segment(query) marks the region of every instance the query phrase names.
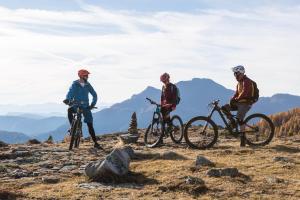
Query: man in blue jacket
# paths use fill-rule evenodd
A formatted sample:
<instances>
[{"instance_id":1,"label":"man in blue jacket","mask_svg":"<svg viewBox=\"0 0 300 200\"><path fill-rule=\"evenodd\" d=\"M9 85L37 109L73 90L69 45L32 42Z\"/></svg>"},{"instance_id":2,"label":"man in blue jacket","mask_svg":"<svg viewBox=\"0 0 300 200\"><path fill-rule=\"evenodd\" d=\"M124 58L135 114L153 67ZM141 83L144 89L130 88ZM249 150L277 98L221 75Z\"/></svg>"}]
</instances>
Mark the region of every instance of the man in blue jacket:
<instances>
[{"instance_id":1,"label":"man in blue jacket","mask_svg":"<svg viewBox=\"0 0 300 200\"><path fill-rule=\"evenodd\" d=\"M103 149L97 142L93 125L93 117L91 111L92 108L94 108L97 102L97 94L91 85L88 81L88 77L90 73L86 70L82 69L78 71L79 80L74 81L70 88L65 100L63 102L68 105L73 101L78 102L80 103L83 109L84 122L87 123L89 133L91 137L94 142L94 147L99 149ZM76 109L74 106L70 106L68 110L68 118L71 125L72 123L73 117L73 113L76 113ZM93 97L91 105L89 105L89 92Z\"/></svg>"}]
</instances>

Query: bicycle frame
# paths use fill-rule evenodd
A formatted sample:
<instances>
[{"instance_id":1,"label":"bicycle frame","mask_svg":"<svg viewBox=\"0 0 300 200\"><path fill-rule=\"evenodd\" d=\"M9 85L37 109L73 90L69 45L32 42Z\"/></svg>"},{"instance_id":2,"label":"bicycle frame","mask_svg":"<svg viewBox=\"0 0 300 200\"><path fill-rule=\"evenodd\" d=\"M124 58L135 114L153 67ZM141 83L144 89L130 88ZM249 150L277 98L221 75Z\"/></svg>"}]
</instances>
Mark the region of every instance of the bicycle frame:
<instances>
[{"instance_id":1,"label":"bicycle frame","mask_svg":"<svg viewBox=\"0 0 300 200\"><path fill-rule=\"evenodd\" d=\"M212 115L213 115L215 111L217 111L226 127L229 132L234 135L236 133L238 133L238 129L237 126L235 131L234 131L229 124L221 110L222 109L218 106L218 102L220 101L215 101L211 104L213 105L213 109L211 111L208 116L209 119L212 119ZM204 129L205 131L208 125L208 123L206 123L204 127Z\"/></svg>"}]
</instances>

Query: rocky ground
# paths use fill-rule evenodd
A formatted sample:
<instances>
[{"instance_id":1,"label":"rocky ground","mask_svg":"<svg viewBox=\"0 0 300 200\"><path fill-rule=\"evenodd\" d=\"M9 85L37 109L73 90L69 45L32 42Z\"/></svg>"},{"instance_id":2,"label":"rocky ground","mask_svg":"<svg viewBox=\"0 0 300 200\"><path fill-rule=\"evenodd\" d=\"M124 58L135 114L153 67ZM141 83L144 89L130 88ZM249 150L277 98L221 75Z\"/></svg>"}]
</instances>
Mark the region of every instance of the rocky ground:
<instances>
[{"instance_id":1,"label":"rocky ground","mask_svg":"<svg viewBox=\"0 0 300 200\"><path fill-rule=\"evenodd\" d=\"M215 147L206 151L189 149L185 144L175 145L168 139L162 147L151 149L145 148L141 138L136 145L131 145L136 153L130 165L130 173L114 183L102 183L90 182L83 173L86 164L102 158L117 146L122 145L117 135L108 135L100 138L100 143L105 147L105 152L92 148L91 142L85 141L78 150L68 151L67 144L63 143L58 144L12 145L0 147L0 199L95 199L300 199L300 138L295 137L283 140L275 139L269 146L256 148L247 147L240 149L238 140L221 138Z\"/></svg>"}]
</instances>

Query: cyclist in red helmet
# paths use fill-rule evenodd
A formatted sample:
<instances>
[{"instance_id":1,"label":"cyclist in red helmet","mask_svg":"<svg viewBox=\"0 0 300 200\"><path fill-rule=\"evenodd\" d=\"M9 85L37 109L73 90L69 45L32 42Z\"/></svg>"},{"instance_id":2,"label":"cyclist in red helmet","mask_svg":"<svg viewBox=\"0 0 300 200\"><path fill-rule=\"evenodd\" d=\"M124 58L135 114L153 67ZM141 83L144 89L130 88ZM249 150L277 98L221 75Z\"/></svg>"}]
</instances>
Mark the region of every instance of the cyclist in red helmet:
<instances>
[{"instance_id":1,"label":"cyclist in red helmet","mask_svg":"<svg viewBox=\"0 0 300 200\"><path fill-rule=\"evenodd\" d=\"M89 133L94 143L94 147L99 149L103 149L97 142L93 125L93 118L91 110L96 105L97 101L97 94L92 86L88 81L89 76L90 72L84 69L82 69L78 71L79 80L74 81L71 87L70 88L65 100L63 102L68 105L69 105L72 100L75 100L76 102L80 102L80 103L84 109L83 110L84 122L87 123ZM68 110L68 118L71 125L72 123L73 117L73 113L77 112L76 111L76 107L75 109L74 106L70 106ZM89 104L89 94L91 94L93 98L91 104Z\"/></svg>"},{"instance_id":2,"label":"cyclist in red helmet","mask_svg":"<svg viewBox=\"0 0 300 200\"><path fill-rule=\"evenodd\" d=\"M160 76L160 81L164 84L162 88L161 99L161 111L163 118L164 121L168 126L167 132L170 126L171 128L171 122L170 113L176 109L176 105L177 103L176 101L177 97L177 93L176 95L177 90L176 86L172 83L170 81L170 75L167 73L165 73Z\"/></svg>"}]
</instances>

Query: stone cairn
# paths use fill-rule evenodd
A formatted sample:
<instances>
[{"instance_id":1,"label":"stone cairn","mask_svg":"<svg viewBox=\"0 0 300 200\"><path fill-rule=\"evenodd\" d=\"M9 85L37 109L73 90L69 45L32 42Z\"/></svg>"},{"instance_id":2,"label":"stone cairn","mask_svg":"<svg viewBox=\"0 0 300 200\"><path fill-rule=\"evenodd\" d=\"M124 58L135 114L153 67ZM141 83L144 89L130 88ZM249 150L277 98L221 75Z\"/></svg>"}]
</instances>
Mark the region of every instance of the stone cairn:
<instances>
[{"instance_id":1,"label":"stone cairn","mask_svg":"<svg viewBox=\"0 0 300 200\"><path fill-rule=\"evenodd\" d=\"M136 143L140 135L138 132L137 125L137 119L135 111L132 115L131 120L129 127L128 132L127 134L124 134L120 136L121 139L125 144Z\"/></svg>"}]
</instances>

